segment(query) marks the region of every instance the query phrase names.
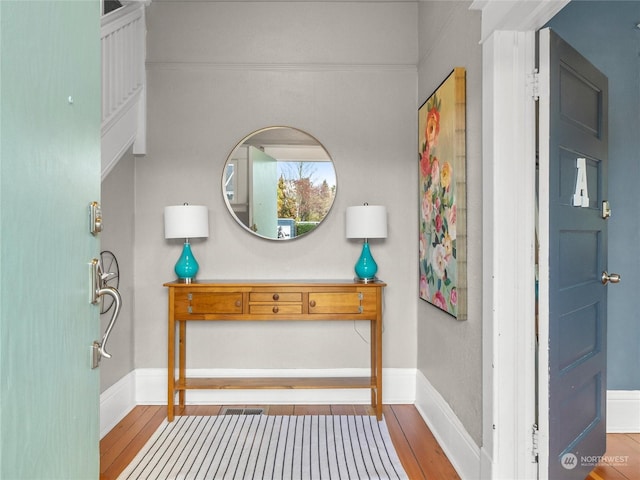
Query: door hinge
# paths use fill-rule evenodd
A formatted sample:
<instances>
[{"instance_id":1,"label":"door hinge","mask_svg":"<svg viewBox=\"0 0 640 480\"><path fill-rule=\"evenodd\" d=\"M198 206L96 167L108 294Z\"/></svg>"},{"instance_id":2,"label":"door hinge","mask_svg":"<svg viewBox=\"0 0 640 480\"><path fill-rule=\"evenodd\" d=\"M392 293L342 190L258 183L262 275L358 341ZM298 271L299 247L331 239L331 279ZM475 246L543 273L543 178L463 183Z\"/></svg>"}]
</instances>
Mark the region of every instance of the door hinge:
<instances>
[{"instance_id":1,"label":"door hinge","mask_svg":"<svg viewBox=\"0 0 640 480\"><path fill-rule=\"evenodd\" d=\"M536 102L539 98L540 94L539 83L539 75L537 67L531 74L527 75L527 95L531 96Z\"/></svg>"},{"instance_id":2,"label":"door hinge","mask_svg":"<svg viewBox=\"0 0 640 480\"><path fill-rule=\"evenodd\" d=\"M537 424L533 424L532 427L532 453L533 461L534 463L538 463L539 459L538 438L538 433L539 429Z\"/></svg>"}]
</instances>

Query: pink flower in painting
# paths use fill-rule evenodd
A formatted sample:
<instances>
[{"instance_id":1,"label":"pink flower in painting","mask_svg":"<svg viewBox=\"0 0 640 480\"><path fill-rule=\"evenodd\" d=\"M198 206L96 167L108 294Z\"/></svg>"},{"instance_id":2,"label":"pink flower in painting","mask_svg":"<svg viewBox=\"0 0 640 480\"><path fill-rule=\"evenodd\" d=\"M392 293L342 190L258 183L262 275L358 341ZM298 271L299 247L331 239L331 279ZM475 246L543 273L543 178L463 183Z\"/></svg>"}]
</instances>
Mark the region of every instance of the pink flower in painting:
<instances>
[{"instance_id":1,"label":"pink flower in painting","mask_svg":"<svg viewBox=\"0 0 640 480\"><path fill-rule=\"evenodd\" d=\"M426 177L430 175L431 171L431 167L429 157L429 150L430 149L426 148L421 157L420 164L420 168L422 176Z\"/></svg>"},{"instance_id":2,"label":"pink flower in painting","mask_svg":"<svg viewBox=\"0 0 640 480\"><path fill-rule=\"evenodd\" d=\"M420 278L420 296L423 298L428 298L430 297L429 292L428 281L427 283L426 275L422 274Z\"/></svg>"},{"instance_id":3,"label":"pink flower in painting","mask_svg":"<svg viewBox=\"0 0 640 480\"><path fill-rule=\"evenodd\" d=\"M450 293L450 302L452 305L456 305L458 300L458 298L457 289L453 288Z\"/></svg>"},{"instance_id":4,"label":"pink flower in painting","mask_svg":"<svg viewBox=\"0 0 640 480\"><path fill-rule=\"evenodd\" d=\"M423 233L422 232L419 236L419 258L421 259L425 258L426 250L426 240Z\"/></svg>"},{"instance_id":5,"label":"pink flower in painting","mask_svg":"<svg viewBox=\"0 0 640 480\"><path fill-rule=\"evenodd\" d=\"M439 214L437 214L435 218L435 226L436 232L440 233L442 230L443 224L443 220L441 215Z\"/></svg>"},{"instance_id":6,"label":"pink flower in painting","mask_svg":"<svg viewBox=\"0 0 640 480\"><path fill-rule=\"evenodd\" d=\"M437 157L433 157L433 160L431 164L431 170L432 182L436 185L440 183L440 170L439 161Z\"/></svg>"},{"instance_id":7,"label":"pink flower in painting","mask_svg":"<svg viewBox=\"0 0 640 480\"><path fill-rule=\"evenodd\" d=\"M425 136L427 143L429 147L436 145L440 129L440 114L438 110L433 106L427 113L426 126Z\"/></svg>"},{"instance_id":8,"label":"pink flower in painting","mask_svg":"<svg viewBox=\"0 0 640 480\"><path fill-rule=\"evenodd\" d=\"M448 220L450 224L455 224L457 219L457 211L455 203L451 208L450 211Z\"/></svg>"},{"instance_id":9,"label":"pink flower in painting","mask_svg":"<svg viewBox=\"0 0 640 480\"><path fill-rule=\"evenodd\" d=\"M443 278L448 262L445 248L441 244L437 244L434 248L432 255L431 261L434 273L440 278Z\"/></svg>"},{"instance_id":10,"label":"pink flower in painting","mask_svg":"<svg viewBox=\"0 0 640 480\"><path fill-rule=\"evenodd\" d=\"M433 304L438 307L445 311L447 311L448 310L445 298L441 291L437 291L433 296L432 301Z\"/></svg>"}]
</instances>

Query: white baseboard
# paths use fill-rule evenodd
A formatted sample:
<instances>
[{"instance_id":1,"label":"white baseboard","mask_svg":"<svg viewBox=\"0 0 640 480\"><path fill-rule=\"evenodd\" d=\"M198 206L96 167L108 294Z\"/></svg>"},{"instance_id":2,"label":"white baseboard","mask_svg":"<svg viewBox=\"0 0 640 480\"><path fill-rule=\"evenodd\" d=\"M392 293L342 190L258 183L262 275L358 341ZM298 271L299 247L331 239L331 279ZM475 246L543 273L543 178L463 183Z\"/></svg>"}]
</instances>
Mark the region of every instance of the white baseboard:
<instances>
[{"instance_id":1,"label":"white baseboard","mask_svg":"<svg viewBox=\"0 0 640 480\"><path fill-rule=\"evenodd\" d=\"M286 390L195 390L187 392L186 401L189 404L370 404L370 391L366 389L288 389ZM101 396L101 438L111 429L136 405L165 405L167 401L167 376L166 369L137 369L126 376L107 390ZM189 377L253 377L326 376L330 377L349 376L368 376L371 369L312 369L308 370L292 369L194 369L186 371ZM383 402L387 404L414 404L416 369L389 368L383 370Z\"/></svg>"},{"instance_id":2,"label":"white baseboard","mask_svg":"<svg viewBox=\"0 0 640 480\"><path fill-rule=\"evenodd\" d=\"M607 433L640 433L640 390L609 390L607 393Z\"/></svg>"},{"instance_id":3,"label":"white baseboard","mask_svg":"<svg viewBox=\"0 0 640 480\"><path fill-rule=\"evenodd\" d=\"M436 439L460 477L464 479L480 479L481 472L489 470L491 462L476 444L464 427L451 408L440 394L430 383L420 371L416 373L416 399L415 404Z\"/></svg>"},{"instance_id":4,"label":"white baseboard","mask_svg":"<svg viewBox=\"0 0 640 480\"><path fill-rule=\"evenodd\" d=\"M125 416L136 406L135 395L136 383L135 376L135 372L130 372L100 395L100 438L102 438Z\"/></svg>"}]
</instances>

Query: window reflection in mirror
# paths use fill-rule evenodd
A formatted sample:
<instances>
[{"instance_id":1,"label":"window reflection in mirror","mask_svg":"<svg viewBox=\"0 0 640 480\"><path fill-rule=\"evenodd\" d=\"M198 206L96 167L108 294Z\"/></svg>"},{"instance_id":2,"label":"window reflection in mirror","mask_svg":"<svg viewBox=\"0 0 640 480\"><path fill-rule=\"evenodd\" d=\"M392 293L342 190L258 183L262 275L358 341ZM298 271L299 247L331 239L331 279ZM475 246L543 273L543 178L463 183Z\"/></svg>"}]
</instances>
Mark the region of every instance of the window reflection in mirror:
<instances>
[{"instance_id":1,"label":"window reflection in mirror","mask_svg":"<svg viewBox=\"0 0 640 480\"><path fill-rule=\"evenodd\" d=\"M225 164L222 182L223 195L229 211L245 229L263 238L285 240L297 238L315 229L324 219L331 209L336 193L337 181L333 162L324 147L312 136L300 130L289 127L269 127L250 134L237 145Z\"/></svg>"}]
</instances>

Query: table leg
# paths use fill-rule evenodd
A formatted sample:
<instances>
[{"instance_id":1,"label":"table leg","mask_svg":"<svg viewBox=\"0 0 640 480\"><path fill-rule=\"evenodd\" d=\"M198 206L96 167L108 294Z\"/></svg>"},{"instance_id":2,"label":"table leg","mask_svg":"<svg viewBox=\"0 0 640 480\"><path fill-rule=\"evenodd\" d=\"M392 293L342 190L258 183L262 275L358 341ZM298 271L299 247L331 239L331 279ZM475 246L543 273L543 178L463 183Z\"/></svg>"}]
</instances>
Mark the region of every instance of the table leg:
<instances>
[{"instance_id":1,"label":"table leg","mask_svg":"<svg viewBox=\"0 0 640 480\"><path fill-rule=\"evenodd\" d=\"M371 405L372 409L376 410L377 405L376 404L377 397L376 395L377 391L376 354L376 336L375 332L376 328L376 321L372 319L370 322L370 362L372 386L371 391Z\"/></svg>"},{"instance_id":2,"label":"table leg","mask_svg":"<svg viewBox=\"0 0 640 480\"><path fill-rule=\"evenodd\" d=\"M382 359L382 293L381 289L378 289L377 314L375 324L375 342L371 342L375 346L376 374L376 415L378 420L382 420L382 407L383 409L382 390L383 364Z\"/></svg>"},{"instance_id":3,"label":"table leg","mask_svg":"<svg viewBox=\"0 0 640 480\"><path fill-rule=\"evenodd\" d=\"M186 392L184 388L185 385L186 371L186 321L179 321L179 385L182 387L179 391L179 404L182 410L185 405L185 396Z\"/></svg>"},{"instance_id":4,"label":"table leg","mask_svg":"<svg viewBox=\"0 0 640 480\"><path fill-rule=\"evenodd\" d=\"M174 420L175 381L175 324L173 302L174 300L173 289L170 289L169 296L169 308L168 331L168 366L167 370L168 386L167 413L167 420L170 422Z\"/></svg>"},{"instance_id":5,"label":"table leg","mask_svg":"<svg viewBox=\"0 0 640 480\"><path fill-rule=\"evenodd\" d=\"M378 420L382 420L382 410L383 406L382 385L383 370L382 365L382 333L381 320L377 320L376 349L376 414Z\"/></svg>"}]
</instances>

